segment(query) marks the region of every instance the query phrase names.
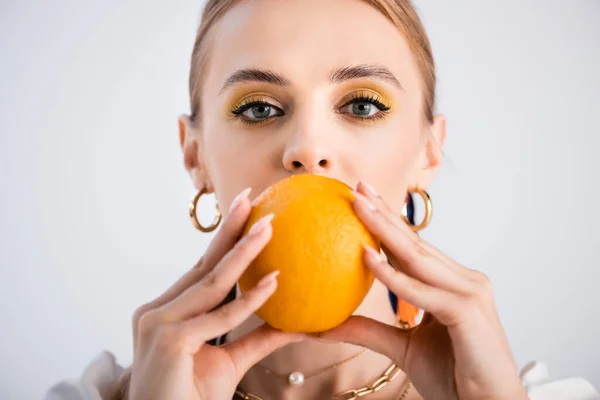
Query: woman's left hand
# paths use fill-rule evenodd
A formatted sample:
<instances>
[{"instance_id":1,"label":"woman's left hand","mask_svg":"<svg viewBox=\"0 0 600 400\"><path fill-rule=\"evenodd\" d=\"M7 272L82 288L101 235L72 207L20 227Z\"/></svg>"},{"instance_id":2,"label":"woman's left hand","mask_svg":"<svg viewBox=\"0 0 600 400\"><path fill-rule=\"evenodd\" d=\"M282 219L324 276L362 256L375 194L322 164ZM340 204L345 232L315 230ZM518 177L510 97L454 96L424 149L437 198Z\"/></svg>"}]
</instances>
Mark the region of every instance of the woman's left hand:
<instances>
[{"instance_id":1,"label":"woman's left hand","mask_svg":"<svg viewBox=\"0 0 600 400\"><path fill-rule=\"evenodd\" d=\"M496 400L520 400L528 398L518 375L518 370L497 313L491 282L484 273L460 265L420 238L400 217L396 216L380 197L369 190L367 185L362 183L358 185L354 206L357 214L373 234L381 240L383 249L393 268L375 250L367 248L365 256L367 263L377 278L399 297L425 311L423 319L414 329L405 330L361 316L353 316L339 326L318 336L324 338L362 345L389 357L406 373L416 389L425 399Z\"/></svg>"}]
</instances>

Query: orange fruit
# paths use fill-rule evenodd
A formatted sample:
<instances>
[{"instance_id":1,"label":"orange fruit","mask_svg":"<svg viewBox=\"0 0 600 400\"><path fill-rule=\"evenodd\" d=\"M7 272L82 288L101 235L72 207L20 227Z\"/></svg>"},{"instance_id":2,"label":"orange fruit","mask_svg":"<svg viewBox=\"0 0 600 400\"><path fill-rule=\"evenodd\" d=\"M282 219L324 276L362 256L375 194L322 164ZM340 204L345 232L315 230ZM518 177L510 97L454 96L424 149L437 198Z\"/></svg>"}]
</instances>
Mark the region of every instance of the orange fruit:
<instances>
[{"instance_id":1,"label":"orange fruit","mask_svg":"<svg viewBox=\"0 0 600 400\"><path fill-rule=\"evenodd\" d=\"M349 186L335 179L309 174L303 174L289 177L274 184L259 195L253 202L253 208L243 232L244 236L255 222L264 216L273 213L273 236L268 244L242 275L239 281L240 291L245 292L254 287L263 276L272 271L279 269L278 288L257 313L267 324L284 331L305 332L319 332L333 328L348 318L361 303L373 284L374 276L364 263L364 243L379 250L379 243L369 232L353 210L352 203L354 197Z\"/></svg>"}]
</instances>

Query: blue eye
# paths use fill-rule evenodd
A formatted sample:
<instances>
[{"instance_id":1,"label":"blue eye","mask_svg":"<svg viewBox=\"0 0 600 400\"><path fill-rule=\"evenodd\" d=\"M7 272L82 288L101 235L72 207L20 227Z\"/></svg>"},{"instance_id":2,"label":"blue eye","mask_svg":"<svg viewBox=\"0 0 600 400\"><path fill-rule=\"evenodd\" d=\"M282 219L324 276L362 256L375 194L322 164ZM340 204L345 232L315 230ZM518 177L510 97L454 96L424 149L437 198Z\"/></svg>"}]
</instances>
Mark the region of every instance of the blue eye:
<instances>
[{"instance_id":1,"label":"blue eye","mask_svg":"<svg viewBox=\"0 0 600 400\"><path fill-rule=\"evenodd\" d=\"M245 117L253 119L265 119L272 116L277 115L276 108L266 103L263 104L251 106L242 113Z\"/></svg>"},{"instance_id":2,"label":"blue eye","mask_svg":"<svg viewBox=\"0 0 600 400\"><path fill-rule=\"evenodd\" d=\"M383 112L384 113L390 110L390 107L386 106L378 99L374 97L357 96L345 104L340 110L340 112L351 115L360 119L366 120L379 118Z\"/></svg>"},{"instance_id":3,"label":"blue eye","mask_svg":"<svg viewBox=\"0 0 600 400\"><path fill-rule=\"evenodd\" d=\"M253 101L242 105L231 111L233 115L245 122L250 124L263 122L277 116L283 115L283 111L275 106L263 101Z\"/></svg>"},{"instance_id":4,"label":"blue eye","mask_svg":"<svg viewBox=\"0 0 600 400\"><path fill-rule=\"evenodd\" d=\"M353 118L365 121L373 121L386 117L387 113L391 108L382 103L379 98L372 95L355 95L352 99L348 101L339 109L339 113L346 114ZM284 111L278 107L263 100L251 100L231 110L231 114L242 122L249 125L253 125L267 122L274 118L285 115Z\"/></svg>"},{"instance_id":5,"label":"blue eye","mask_svg":"<svg viewBox=\"0 0 600 400\"><path fill-rule=\"evenodd\" d=\"M378 110L376 106L371 103L364 101L358 101L351 104L351 109L352 113L358 116L364 117L368 117L374 115Z\"/></svg>"}]
</instances>

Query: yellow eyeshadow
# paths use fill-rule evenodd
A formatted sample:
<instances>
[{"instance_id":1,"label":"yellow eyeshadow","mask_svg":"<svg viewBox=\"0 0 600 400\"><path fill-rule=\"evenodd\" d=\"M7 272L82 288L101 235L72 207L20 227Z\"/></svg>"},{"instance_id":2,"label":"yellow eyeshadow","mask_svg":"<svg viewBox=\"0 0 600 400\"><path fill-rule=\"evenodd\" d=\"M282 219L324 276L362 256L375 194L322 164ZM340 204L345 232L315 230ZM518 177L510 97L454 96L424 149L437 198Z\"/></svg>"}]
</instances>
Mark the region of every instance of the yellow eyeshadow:
<instances>
[{"instance_id":1,"label":"yellow eyeshadow","mask_svg":"<svg viewBox=\"0 0 600 400\"><path fill-rule=\"evenodd\" d=\"M360 89L352 92L347 96L348 100L358 97L372 98L377 100L387 107L391 108L391 106L390 102L385 99L382 95L376 92L371 90Z\"/></svg>"},{"instance_id":2,"label":"yellow eyeshadow","mask_svg":"<svg viewBox=\"0 0 600 400\"><path fill-rule=\"evenodd\" d=\"M376 98L387 107L394 108L394 96L386 89L382 86L374 82L367 80L362 80L355 83L354 82L347 85L341 85L339 91L344 93L343 98L345 101L357 96L374 97Z\"/></svg>"},{"instance_id":3,"label":"yellow eyeshadow","mask_svg":"<svg viewBox=\"0 0 600 400\"><path fill-rule=\"evenodd\" d=\"M377 83L367 79L363 79L340 85L334 92L334 96L337 100L336 107L340 107L346 103L357 97L375 98L392 111L395 107L395 98L390 91L383 86ZM284 107L277 101L276 101L271 94L260 90L254 91L250 91L246 87L233 91L226 103L224 113L230 116L232 110L238 109L241 105L256 101L265 102L272 104L280 108Z\"/></svg>"},{"instance_id":4,"label":"yellow eyeshadow","mask_svg":"<svg viewBox=\"0 0 600 400\"><path fill-rule=\"evenodd\" d=\"M254 101L262 101L270 103L280 107L279 102L275 100L272 96L264 92L256 91L258 92L248 92L246 87L246 90L237 90L231 95L226 103L225 113L230 114L232 110L239 108L243 104L245 104Z\"/></svg>"}]
</instances>

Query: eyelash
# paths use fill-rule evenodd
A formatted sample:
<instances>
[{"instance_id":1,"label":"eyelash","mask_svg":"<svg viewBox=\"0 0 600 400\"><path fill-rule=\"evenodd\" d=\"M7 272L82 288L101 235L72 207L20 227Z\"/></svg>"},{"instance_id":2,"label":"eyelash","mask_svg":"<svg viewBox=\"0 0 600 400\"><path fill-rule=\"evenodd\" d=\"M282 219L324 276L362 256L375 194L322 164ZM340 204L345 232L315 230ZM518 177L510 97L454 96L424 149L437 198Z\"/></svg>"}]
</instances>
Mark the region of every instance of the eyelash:
<instances>
[{"instance_id":1,"label":"eyelash","mask_svg":"<svg viewBox=\"0 0 600 400\"><path fill-rule=\"evenodd\" d=\"M352 99L343 104L340 108L344 108L353 103L358 102L366 102L375 105L379 110L379 112L373 116L367 117L352 115L351 118L369 122L373 122L386 118L391 108L382 103L380 98L372 94L367 95L359 94L353 94ZM273 105L267 102L258 100L253 100L242 104L231 110L232 117L248 125L254 126L268 122L272 119L282 115L273 116L260 120L251 120L242 115L246 111L256 106L267 106L283 112L280 108Z\"/></svg>"},{"instance_id":2,"label":"eyelash","mask_svg":"<svg viewBox=\"0 0 600 400\"><path fill-rule=\"evenodd\" d=\"M263 101L256 100L252 100L242 104L231 110L231 113L234 118L239 120L244 123L250 125L256 125L264 123L269 121L275 117L270 117L260 120L249 120L242 114L253 107L260 106L266 106L271 107L283 112L280 108L273 105L267 102Z\"/></svg>"}]
</instances>

